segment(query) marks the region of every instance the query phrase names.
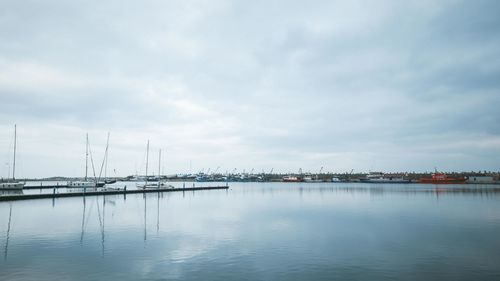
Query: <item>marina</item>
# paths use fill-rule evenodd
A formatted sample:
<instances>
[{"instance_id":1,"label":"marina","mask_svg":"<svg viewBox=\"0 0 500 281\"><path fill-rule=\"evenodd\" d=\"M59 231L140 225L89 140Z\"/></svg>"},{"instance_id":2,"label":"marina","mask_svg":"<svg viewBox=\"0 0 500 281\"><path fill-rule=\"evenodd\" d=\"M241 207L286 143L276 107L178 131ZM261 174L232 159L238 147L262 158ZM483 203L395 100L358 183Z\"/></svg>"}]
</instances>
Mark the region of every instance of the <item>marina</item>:
<instances>
[{"instance_id":1,"label":"marina","mask_svg":"<svg viewBox=\"0 0 500 281\"><path fill-rule=\"evenodd\" d=\"M500 281L500 79L500 0L464 1L225 1L5 1L0 12L0 281L143 281L221 281Z\"/></svg>"},{"instance_id":2,"label":"marina","mask_svg":"<svg viewBox=\"0 0 500 281\"><path fill-rule=\"evenodd\" d=\"M160 182L160 186L165 186L169 183L189 183L196 182L200 183L223 182L268 182L311 183L326 182L341 183L396 184L406 183L441 184L467 184L473 186L477 184L486 185L500 185L500 173L479 174L475 173L460 173L453 176L448 176L444 173L423 173L419 174L370 172L371 173L345 174L325 173L305 177L299 174L294 175L272 174L246 175L236 174L214 174L210 175L206 174L196 177L192 177L184 175L174 175L157 177L147 176L142 176L138 177L130 176L119 178L113 178L99 183L98 187L111 186L116 183L130 182L134 182L136 186L143 186L147 182L149 186L156 187ZM62 188L74 187L78 188L83 186L70 185L71 182L85 182L85 180L79 179L72 179L58 178L58 180L50 179L34 179L17 181L23 184L23 190ZM93 184L87 188L97 187Z\"/></svg>"}]
</instances>

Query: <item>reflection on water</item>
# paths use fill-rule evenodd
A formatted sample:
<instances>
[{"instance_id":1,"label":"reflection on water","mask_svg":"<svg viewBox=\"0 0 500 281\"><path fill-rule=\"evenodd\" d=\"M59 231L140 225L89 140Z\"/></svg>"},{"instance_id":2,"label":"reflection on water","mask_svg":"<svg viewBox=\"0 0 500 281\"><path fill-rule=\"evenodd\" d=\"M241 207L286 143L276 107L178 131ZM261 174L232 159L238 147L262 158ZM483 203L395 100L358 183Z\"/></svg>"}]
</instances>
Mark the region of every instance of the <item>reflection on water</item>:
<instances>
[{"instance_id":1,"label":"reflection on water","mask_svg":"<svg viewBox=\"0 0 500 281\"><path fill-rule=\"evenodd\" d=\"M90 215L92 212L92 207L95 205L97 209L97 218L98 222L102 254L104 257L105 250L105 246L106 236L105 232L106 214L106 206L109 205L112 207L116 206L116 201L117 197L122 198L121 196L98 196L96 197L82 197L82 215L81 222L80 245L83 245L85 233L85 231L89 222ZM143 240L146 241L147 239L147 207L148 197L152 197L146 194L142 194L143 201L144 207L142 211L143 215ZM159 234L160 224L160 198L163 198L164 193L159 193L157 194L153 194L156 199L156 233ZM87 214L87 203L90 199L91 205L91 209ZM126 200L126 196L123 196L124 203ZM150 201L154 198L149 198ZM112 197L113 199L108 198Z\"/></svg>"},{"instance_id":2,"label":"reflection on water","mask_svg":"<svg viewBox=\"0 0 500 281\"><path fill-rule=\"evenodd\" d=\"M89 280L117 279L124 280L150 279L199 280L326 280L339 279L388 280L499 280L500 245L497 238L500 231L500 196L495 187L439 186L405 185L234 183L230 190L98 196L10 202L0 202L0 227L4 249L4 259L0 266L0 271L6 280L52 280L56 279Z\"/></svg>"},{"instance_id":3,"label":"reflection on water","mask_svg":"<svg viewBox=\"0 0 500 281\"><path fill-rule=\"evenodd\" d=\"M6 235L6 239L4 251L4 257L5 261L7 259L8 251L8 247L10 236L11 223L12 211L12 206L13 205L9 204L9 212L8 223Z\"/></svg>"},{"instance_id":4,"label":"reflection on water","mask_svg":"<svg viewBox=\"0 0 500 281\"><path fill-rule=\"evenodd\" d=\"M0 196L5 195L20 195L24 194L23 191L24 190L0 190Z\"/></svg>"},{"instance_id":5,"label":"reflection on water","mask_svg":"<svg viewBox=\"0 0 500 281\"><path fill-rule=\"evenodd\" d=\"M296 191L302 189L307 192L326 191L357 192L368 192L372 193L381 192L409 192L413 193L417 192L438 193L460 193L483 194L500 193L500 185L490 184L455 184L443 185L421 184L384 184L362 183L327 183L231 183L231 186L255 185L264 188L268 187L274 190L279 189L283 191ZM4 194L39 194L54 193L79 192L104 190L101 188L50 188L46 189L5 190L0 192L0 196ZM196 185L200 187L205 186L226 185L226 182L204 182L196 183L168 182L176 188L189 187ZM119 182L106 186L110 189L136 189L134 182ZM31 186L39 185L36 183ZM57 184L54 181L53 185Z\"/></svg>"}]
</instances>

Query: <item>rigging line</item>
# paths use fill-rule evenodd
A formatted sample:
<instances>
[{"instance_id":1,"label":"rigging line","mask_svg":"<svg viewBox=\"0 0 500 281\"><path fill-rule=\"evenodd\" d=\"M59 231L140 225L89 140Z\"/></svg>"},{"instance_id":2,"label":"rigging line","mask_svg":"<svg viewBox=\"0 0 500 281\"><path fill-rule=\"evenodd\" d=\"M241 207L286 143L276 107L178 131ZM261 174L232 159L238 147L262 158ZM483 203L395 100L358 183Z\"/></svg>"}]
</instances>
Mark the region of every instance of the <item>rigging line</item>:
<instances>
[{"instance_id":1,"label":"rigging line","mask_svg":"<svg viewBox=\"0 0 500 281\"><path fill-rule=\"evenodd\" d=\"M110 133L108 131L108 135L107 144L105 158L106 159L105 163L104 174L104 178L107 179L107 172L109 157L108 159L109 151L109 137Z\"/></svg>"},{"instance_id":2,"label":"rigging line","mask_svg":"<svg viewBox=\"0 0 500 281\"><path fill-rule=\"evenodd\" d=\"M91 164L93 172L93 174L96 186L97 186L97 179L96 175L95 168L94 164L92 151L90 147L90 141L89 144L89 152L91 160Z\"/></svg>"},{"instance_id":3,"label":"rigging line","mask_svg":"<svg viewBox=\"0 0 500 281\"><path fill-rule=\"evenodd\" d=\"M110 135L108 131L107 140L104 156L101 166L99 174L98 180L100 180L102 175L104 165L107 160L107 157L109 145L109 137Z\"/></svg>"},{"instance_id":4,"label":"rigging line","mask_svg":"<svg viewBox=\"0 0 500 281\"><path fill-rule=\"evenodd\" d=\"M8 167L8 171L6 179L9 179L11 175L12 163L13 159L10 157L12 157L11 152L13 149L13 143L12 139L9 143L9 151L6 153L8 161L7 163Z\"/></svg>"},{"instance_id":5,"label":"rigging line","mask_svg":"<svg viewBox=\"0 0 500 281\"><path fill-rule=\"evenodd\" d=\"M10 162L11 152L13 148L13 137L9 137L9 144L7 148L8 148L4 153L5 158L8 158Z\"/></svg>"},{"instance_id":6,"label":"rigging line","mask_svg":"<svg viewBox=\"0 0 500 281\"><path fill-rule=\"evenodd\" d=\"M13 159L11 158L12 156L11 152L13 151L13 143L14 138L10 137L9 136L9 140L8 151L7 149L4 153L4 157L2 157L8 160L4 163L7 167L7 175L5 179L9 180L8 179L10 178L11 174L12 161Z\"/></svg>"}]
</instances>

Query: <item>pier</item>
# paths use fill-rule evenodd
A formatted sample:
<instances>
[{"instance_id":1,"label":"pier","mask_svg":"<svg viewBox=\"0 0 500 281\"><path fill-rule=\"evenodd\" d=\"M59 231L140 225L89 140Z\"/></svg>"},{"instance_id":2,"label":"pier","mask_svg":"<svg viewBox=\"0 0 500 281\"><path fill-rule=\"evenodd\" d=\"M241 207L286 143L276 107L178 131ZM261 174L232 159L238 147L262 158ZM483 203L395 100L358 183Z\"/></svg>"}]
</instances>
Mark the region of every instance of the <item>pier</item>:
<instances>
[{"instance_id":1,"label":"pier","mask_svg":"<svg viewBox=\"0 0 500 281\"><path fill-rule=\"evenodd\" d=\"M26 190L39 189L45 189L62 188L67 188L70 187L66 184L61 184L57 183L56 185L52 184L45 185L44 186L42 182L40 182L40 185L26 185L22 188Z\"/></svg>"},{"instance_id":2,"label":"pier","mask_svg":"<svg viewBox=\"0 0 500 281\"><path fill-rule=\"evenodd\" d=\"M226 190L230 187L226 185L224 186L193 187L171 188L161 188L139 189L133 189L129 190L125 189L99 190L86 191L72 192L58 193L34 194L20 194L4 195L0 196L0 201L16 201L21 200L44 199L48 199L68 197L98 196L105 195L125 195L129 194L169 192L184 192L189 191L212 190Z\"/></svg>"}]
</instances>

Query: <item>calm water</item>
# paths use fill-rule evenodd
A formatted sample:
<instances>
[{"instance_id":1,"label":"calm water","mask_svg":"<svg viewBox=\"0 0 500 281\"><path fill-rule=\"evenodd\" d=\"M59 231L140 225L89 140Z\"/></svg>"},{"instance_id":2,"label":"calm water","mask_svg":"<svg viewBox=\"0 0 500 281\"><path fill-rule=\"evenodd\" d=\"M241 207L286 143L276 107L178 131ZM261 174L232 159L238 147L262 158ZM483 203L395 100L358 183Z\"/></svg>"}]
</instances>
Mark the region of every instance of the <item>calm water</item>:
<instances>
[{"instance_id":1,"label":"calm water","mask_svg":"<svg viewBox=\"0 0 500 281\"><path fill-rule=\"evenodd\" d=\"M409 185L326 184L233 183L228 191L223 190L137 195L56 199L13 202L0 202L0 280L6 280L250 280L500 280L500 194L491 192L451 192L431 186Z\"/></svg>"}]
</instances>

